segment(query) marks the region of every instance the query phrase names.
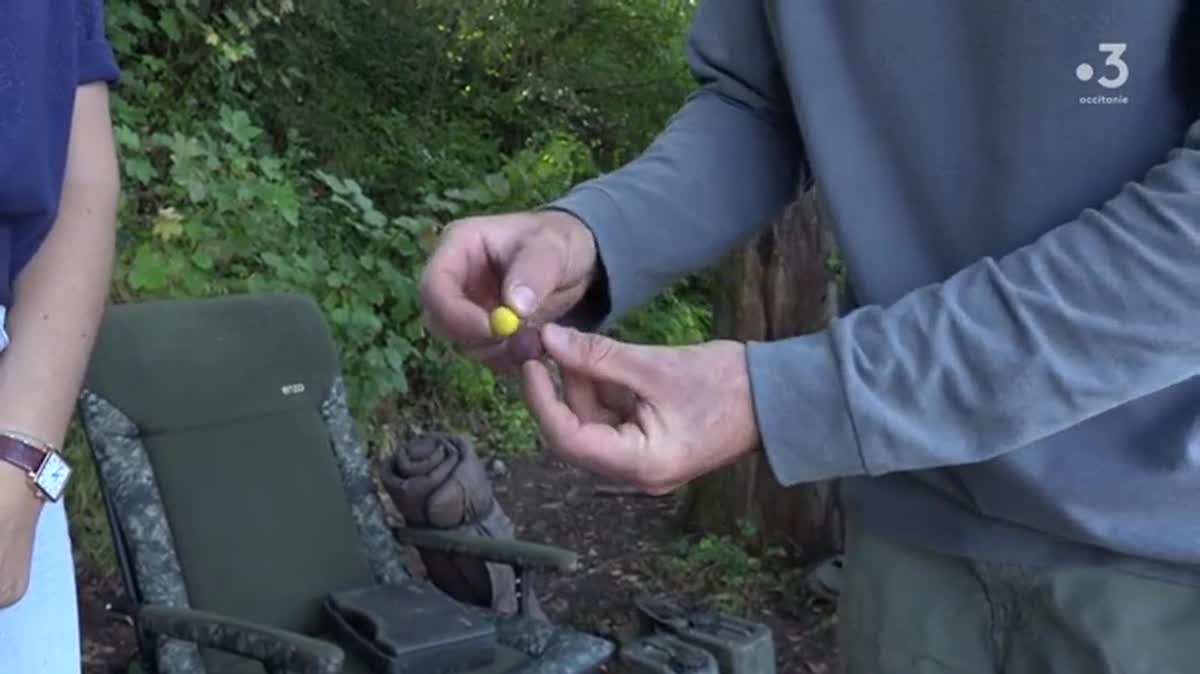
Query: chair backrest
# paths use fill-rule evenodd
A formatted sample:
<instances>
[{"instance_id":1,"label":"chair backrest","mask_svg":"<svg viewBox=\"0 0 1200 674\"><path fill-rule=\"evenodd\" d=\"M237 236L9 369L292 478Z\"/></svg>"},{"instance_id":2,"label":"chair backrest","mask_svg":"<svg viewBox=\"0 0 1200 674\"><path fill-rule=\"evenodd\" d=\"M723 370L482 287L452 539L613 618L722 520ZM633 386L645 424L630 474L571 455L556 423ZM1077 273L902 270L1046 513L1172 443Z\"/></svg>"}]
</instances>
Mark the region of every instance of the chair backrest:
<instances>
[{"instance_id":1,"label":"chair backrest","mask_svg":"<svg viewBox=\"0 0 1200 674\"><path fill-rule=\"evenodd\" d=\"M301 296L275 293L117 305L107 310L81 397L80 415L123 544L139 601L207 610L311 635L320 632L319 604L329 592L401 577L405 574L397 546L391 540L372 484L366 457L349 417L334 344L317 304Z\"/></svg>"}]
</instances>

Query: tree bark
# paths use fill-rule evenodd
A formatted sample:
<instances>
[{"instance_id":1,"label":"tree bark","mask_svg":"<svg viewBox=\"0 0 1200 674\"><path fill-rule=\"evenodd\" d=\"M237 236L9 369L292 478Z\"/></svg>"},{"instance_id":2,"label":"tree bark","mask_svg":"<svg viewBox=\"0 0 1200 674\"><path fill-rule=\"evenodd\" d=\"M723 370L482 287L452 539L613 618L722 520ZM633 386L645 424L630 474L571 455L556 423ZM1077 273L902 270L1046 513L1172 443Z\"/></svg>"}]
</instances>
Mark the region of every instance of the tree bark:
<instances>
[{"instance_id":1,"label":"tree bark","mask_svg":"<svg viewBox=\"0 0 1200 674\"><path fill-rule=\"evenodd\" d=\"M812 192L803 192L771 227L720 265L714 306L714 337L746 341L770 341L817 331L825 327L837 308L837 283L828 263L833 251L832 239L820 218ZM685 521L690 529L711 532L749 534L751 543L760 548L770 545L782 545L808 561L842 550L841 514L832 481L783 488L775 479L761 451L743 461L694 482L686 493Z\"/></svg>"}]
</instances>

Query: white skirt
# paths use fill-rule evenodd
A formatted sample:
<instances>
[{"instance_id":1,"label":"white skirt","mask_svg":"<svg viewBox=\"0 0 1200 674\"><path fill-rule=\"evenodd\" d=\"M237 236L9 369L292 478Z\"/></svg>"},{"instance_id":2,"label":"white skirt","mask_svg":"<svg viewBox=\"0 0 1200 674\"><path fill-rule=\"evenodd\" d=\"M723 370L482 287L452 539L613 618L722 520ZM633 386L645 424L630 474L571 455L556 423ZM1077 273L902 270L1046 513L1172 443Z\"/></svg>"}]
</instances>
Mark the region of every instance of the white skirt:
<instances>
[{"instance_id":1,"label":"white skirt","mask_svg":"<svg viewBox=\"0 0 1200 674\"><path fill-rule=\"evenodd\" d=\"M0 674L78 674L81 670L81 649L77 599L73 558L64 504L60 501L43 505L35 533L30 581L26 594L15 605L0 610Z\"/></svg>"}]
</instances>

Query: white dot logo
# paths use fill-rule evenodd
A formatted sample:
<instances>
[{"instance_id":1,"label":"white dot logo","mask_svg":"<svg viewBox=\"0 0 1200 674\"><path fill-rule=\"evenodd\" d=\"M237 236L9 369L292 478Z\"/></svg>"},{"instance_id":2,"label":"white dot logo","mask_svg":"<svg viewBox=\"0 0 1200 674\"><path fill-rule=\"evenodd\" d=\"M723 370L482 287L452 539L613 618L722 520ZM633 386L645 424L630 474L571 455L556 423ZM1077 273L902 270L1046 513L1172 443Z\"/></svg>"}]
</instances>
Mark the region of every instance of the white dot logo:
<instances>
[{"instance_id":1,"label":"white dot logo","mask_svg":"<svg viewBox=\"0 0 1200 674\"><path fill-rule=\"evenodd\" d=\"M1129 68L1123 57L1127 48L1126 43L1099 43L1098 49L1105 57L1103 63L1105 69L1103 75L1095 79L1096 83L1108 89L1116 89L1125 84L1129 76ZM1096 67L1086 61L1077 65L1075 69L1075 77L1082 82L1090 82L1097 75Z\"/></svg>"}]
</instances>

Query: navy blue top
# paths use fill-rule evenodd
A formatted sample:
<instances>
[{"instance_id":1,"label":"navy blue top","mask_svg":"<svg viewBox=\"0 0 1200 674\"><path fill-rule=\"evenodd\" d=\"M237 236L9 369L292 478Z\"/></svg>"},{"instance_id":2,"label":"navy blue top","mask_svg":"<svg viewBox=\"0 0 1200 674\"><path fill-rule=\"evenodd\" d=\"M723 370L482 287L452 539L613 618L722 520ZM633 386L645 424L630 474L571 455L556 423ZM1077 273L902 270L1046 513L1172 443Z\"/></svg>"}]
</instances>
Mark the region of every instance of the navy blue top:
<instances>
[{"instance_id":1,"label":"navy blue top","mask_svg":"<svg viewBox=\"0 0 1200 674\"><path fill-rule=\"evenodd\" d=\"M119 77L114 55L104 33L103 0L6 0L0 22L0 306L11 306L13 281L44 240L56 216L63 183L75 93L78 85L100 81L113 82Z\"/></svg>"}]
</instances>

